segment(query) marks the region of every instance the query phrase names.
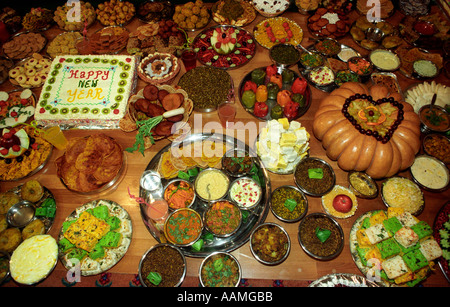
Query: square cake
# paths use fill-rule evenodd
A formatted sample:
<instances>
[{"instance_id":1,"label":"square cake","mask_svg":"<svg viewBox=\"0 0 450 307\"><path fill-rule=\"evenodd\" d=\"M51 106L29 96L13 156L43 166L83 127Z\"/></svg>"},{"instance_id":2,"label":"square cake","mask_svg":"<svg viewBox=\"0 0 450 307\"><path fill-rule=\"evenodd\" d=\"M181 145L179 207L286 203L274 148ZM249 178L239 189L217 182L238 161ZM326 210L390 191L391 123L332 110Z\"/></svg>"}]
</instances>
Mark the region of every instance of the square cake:
<instances>
[{"instance_id":1,"label":"square cake","mask_svg":"<svg viewBox=\"0 0 450 307\"><path fill-rule=\"evenodd\" d=\"M119 127L119 122L126 113L129 96L134 93L137 81L136 72L136 60L134 56L126 55L68 55L66 56L57 56L53 61L44 85L36 108L35 119L38 123L44 126L60 125L63 129L74 128L105 128L114 129Z\"/></svg>"}]
</instances>

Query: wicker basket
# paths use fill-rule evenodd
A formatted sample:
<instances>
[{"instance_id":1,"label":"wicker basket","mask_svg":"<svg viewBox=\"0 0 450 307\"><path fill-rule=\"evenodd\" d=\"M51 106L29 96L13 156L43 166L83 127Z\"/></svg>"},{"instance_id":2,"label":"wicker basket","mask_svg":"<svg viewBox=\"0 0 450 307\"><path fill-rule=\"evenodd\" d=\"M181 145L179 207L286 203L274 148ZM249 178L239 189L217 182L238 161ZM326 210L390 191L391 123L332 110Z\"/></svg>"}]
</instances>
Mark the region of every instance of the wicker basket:
<instances>
[{"instance_id":1,"label":"wicker basket","mask_svg":"<svg viewBox=\"0 0 450 307\"><path fill-rule=\"evenodd\" d=\"M148 83L156 85L167 84L171 83L174 78L176 77L179 72L181 67L180 60L172 54L166 53L159 53L158 52L149 55L142 60L139 65L137 70L139 78ZM170 58L172 63L175 67L172 71L163 78L159 79L153 79L145 73L145 67L150 63L156 59L161 59L164 58Z\"/></svg>"}]
</instances>

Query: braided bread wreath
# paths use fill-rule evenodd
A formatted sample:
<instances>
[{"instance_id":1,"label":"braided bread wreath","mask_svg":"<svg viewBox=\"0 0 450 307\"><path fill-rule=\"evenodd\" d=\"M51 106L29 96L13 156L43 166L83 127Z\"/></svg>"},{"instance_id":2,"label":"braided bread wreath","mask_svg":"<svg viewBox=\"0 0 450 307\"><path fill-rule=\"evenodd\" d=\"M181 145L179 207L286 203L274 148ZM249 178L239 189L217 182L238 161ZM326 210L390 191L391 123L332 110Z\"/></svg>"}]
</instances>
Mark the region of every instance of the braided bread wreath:
<instances>
[{"instance_id":1,"label":"braided bread wreath","mask_svg":"<svg viewBox=\"0 0 450 307\"><path fill-rule=\"evenodd\" d=\"M411 166L420 147L420 121L418 116L411 105L403 101L401 95L397 93L389 93L388 88L381 85L374 85L370 88L363 84L354 82L347 82L321 101L313 123L313 132L317 139L321 140L327 155L331 160L337 161L339 167L346 171L354 170L359 171L364 171L375 179L393 176L398 172L406 169Z\"/></svg>"}]
</instances>

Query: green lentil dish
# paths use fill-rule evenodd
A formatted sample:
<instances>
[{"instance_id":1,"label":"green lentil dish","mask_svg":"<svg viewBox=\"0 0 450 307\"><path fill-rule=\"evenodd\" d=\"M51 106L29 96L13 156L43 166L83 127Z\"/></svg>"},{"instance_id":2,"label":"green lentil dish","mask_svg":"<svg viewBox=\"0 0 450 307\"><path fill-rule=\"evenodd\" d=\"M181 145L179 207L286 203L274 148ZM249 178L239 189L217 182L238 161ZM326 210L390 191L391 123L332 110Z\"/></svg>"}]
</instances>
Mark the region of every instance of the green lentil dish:
<instances>
[{"instance_id":1,"label":"green lentil dish","mask_svg":"<svg viewBox=\"0 0 450 307\"><path fill-rule=\"evenodd\" d=\"M300 55L298 50L291 44L277 44L270 49L270 58L277 63L286 65L290 65L294 64L299 61Z\"/></svg>"},{"instance_id":2,"label":"green lentil dish","mask_svg":"<svg viewBox=\"0 0 450 307\"><path fill-rule=\"evenodd\" d=\"M233 85L232 84L230 75L226 71L212 67L197 67L186 72L180 79L178 84L188 95L193 102L195 111L211 112L216 110L219 104L228 100L234 99L234 97L230 97Z\"/></svg>"},{"instance_id":3,"label":"green lentil dish","mask_svg":"<svg viewBox=\"0 0 450 307\"><path fill-rule=\"evenodd\" d=\"M273 214L279 219L286 222L294 222L299 220L306 214L308 206L306 198L302 192L295 187L291 186L281 186L273 191L271 198L271 209Z\"/></svg>"}]
</instances>

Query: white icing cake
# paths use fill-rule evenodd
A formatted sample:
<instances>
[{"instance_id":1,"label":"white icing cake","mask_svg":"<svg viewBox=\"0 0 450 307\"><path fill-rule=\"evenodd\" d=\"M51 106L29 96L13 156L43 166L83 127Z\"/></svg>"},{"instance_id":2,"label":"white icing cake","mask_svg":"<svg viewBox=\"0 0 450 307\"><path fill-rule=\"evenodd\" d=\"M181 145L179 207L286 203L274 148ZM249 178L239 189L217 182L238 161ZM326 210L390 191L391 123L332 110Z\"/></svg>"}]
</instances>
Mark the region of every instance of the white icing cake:
<instances>
[{"instance_id":1,"label":"white icing cake","mask_svg":"<svg viewBox=\"0 0 450 307\"><path fill-rule=\"evenodd\" d=\"M63 128L77 127L82 128L118 128L119 120L125 116L129 96L133 93L136 87L136 61L134 56L126 55L68 55L66 56L57 56L53 61L41 93L35 112L35 120L40 124L46 126L59 125Z\"/></svg>"}]
</instances>

